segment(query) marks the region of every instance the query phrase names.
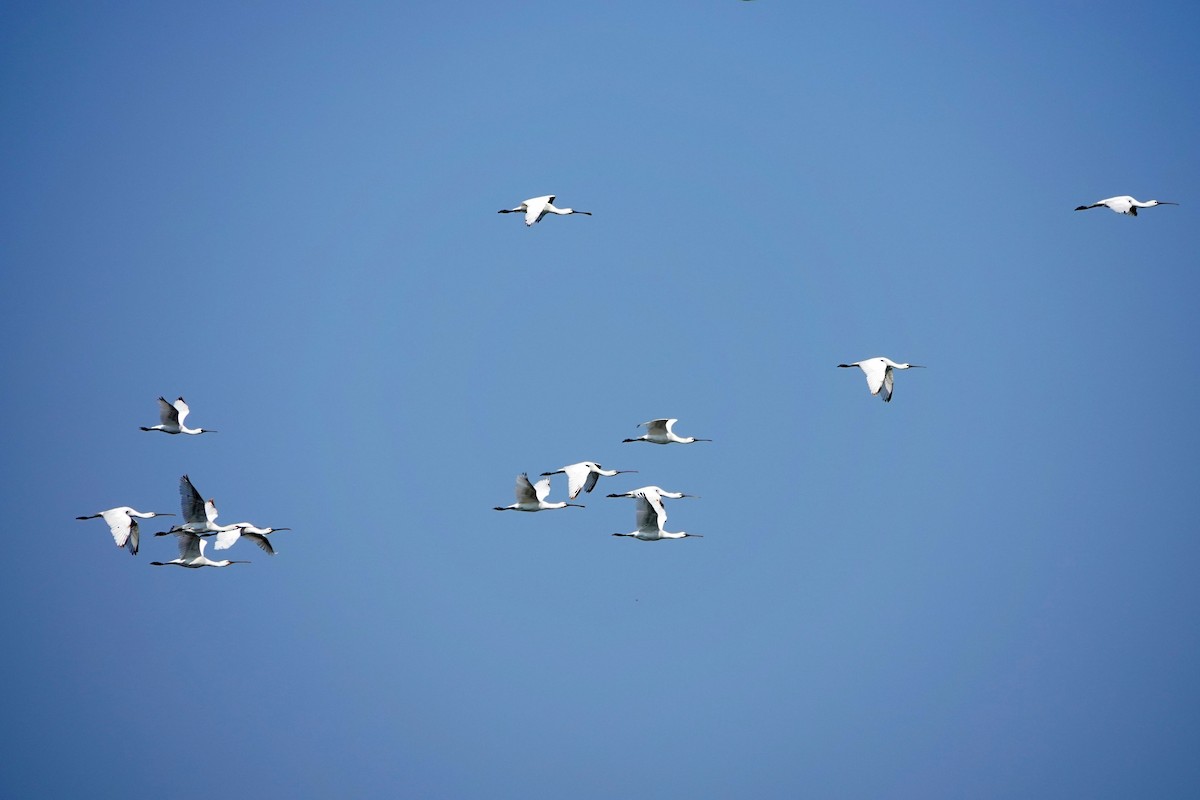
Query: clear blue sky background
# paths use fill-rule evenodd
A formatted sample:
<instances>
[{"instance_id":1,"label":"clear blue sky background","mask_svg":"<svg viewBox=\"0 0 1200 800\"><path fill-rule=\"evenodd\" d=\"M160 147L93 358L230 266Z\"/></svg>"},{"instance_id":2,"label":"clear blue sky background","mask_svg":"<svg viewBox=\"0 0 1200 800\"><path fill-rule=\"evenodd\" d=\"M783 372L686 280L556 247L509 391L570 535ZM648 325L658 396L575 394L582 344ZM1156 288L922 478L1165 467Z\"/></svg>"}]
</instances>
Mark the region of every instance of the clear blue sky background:
<instances>
[{"instance_id":1,"label":"clear blue sky background","mask_svg":"<svg viewBox=\"0 0 1200 800\"><path fill-rule=\"evenodd\" d=\"M1194 3L815 3L669 2L206 3L6 3L0 10L0 241L6 533L0 703L6 740L3 797L573 797L1180 797L1200 795L1200 554L1196 518L1200 15ZM147 536L137 559L116 550L102 523L72 518L120 504L174 512L182 472L232 520L286 527L273 560L244 543L230 553L252 565L196 572L147 566L174 553L173 543ZM515 477L586 459L641 473L603 481L582 510L503 515ZM650 544L608 536L634 527L633 503L602 496L647 482L703 496L670 504L670 525L706 538ZM869 396L862 376L834 365L878 355L929 366L899 375L891 405ZM185 395L209 437L146 435L158 395ZM595 216L552 217L531 229L495 211L549 192ZM713 444L666 448L619 443L657 415ZM1133 218L1073 207L1120 193L1181 202Z\"/></svg>"}]
</instances>

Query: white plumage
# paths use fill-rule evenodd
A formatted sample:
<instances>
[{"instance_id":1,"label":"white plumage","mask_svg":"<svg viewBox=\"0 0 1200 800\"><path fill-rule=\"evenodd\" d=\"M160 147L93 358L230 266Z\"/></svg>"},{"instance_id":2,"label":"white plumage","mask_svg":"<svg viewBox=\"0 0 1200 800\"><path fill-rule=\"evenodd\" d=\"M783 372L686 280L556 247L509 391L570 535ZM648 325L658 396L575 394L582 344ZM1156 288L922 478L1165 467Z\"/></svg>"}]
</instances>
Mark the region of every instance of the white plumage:
<instances>
[{"instance_id":1,"label":"white plumage","mask_svg":"<svg viewBox=\"0 0 1200 800\"><path fill-rule=\"evenodd\" d=\"M884 357L877 357L847 364L838 364L839 368L859 367L865 375L871 395L882 395L883 402L890 402L892 397L894 381L893 371L914 368L923 368L921 365L898 363Z\"/></svg>"},{"instance_id":2,"label":"white plumage","mask_svg":"<svg viewBox=\"0 0 1200 800\"><path fill-rule=\"evenodd\" d=\"M636 507L636 530L629 533L614 533L613 536L631 537L644 541L656 541L664 539L677 539L691 537L698 537L702 539L701 535L684 532L669 532L664 530L667 515L659 497L653 494L646 496L639 496L635 497Z\"/></svg>"},{"instance_id":3,"label":"white plumage","mask_svg":"<svg viewBox=\"0 0 1200 800\"><path fill-rule=\"evenodd\" d=\"M170 434L181 434L196 435L218 431L186 427L185 421L190 412L190 408L183 397L178 397L174 403L170 403L160 396L158 399L159 407L160 424L150 427L141 427L141 431L158 431Z\"/></svg>"},{"instance_id":4,"label":"white plumage","mask_svg":"<svg viewBox=\"0 0 1200 800\"><path fill-rule=\"evenodd\" d=\"M568 480L569 499L574 499L582 492L592 492L600 476L612 477L618 474L633 473L637 470L606 470L596 463L587 461L569 465L554 471L543 472L541 476L550 476L555 474L566 473Z\"/></svg>"},{"instance_id":5,"label":"white plumage","mask_svg":"<svg viewBox=\"0 0 1200 800\"><path fill-rule=\"evenodd\" d=\"M180 556L167 562L150 562L155 566L162 566L173 565L188 568L215 567L225 567L237 563L251 563L246 561L220 560L215 561L207 558L204 554L206 542L199 534L183 530L171 531L178 539L179 550Z\"/></svg>"},{"instance_id":6,"label":"white plumage","mask_svg":"<svg viewBox=\"0 0 1200 800\"><path fill-rule=\"evenodd\" d=\"M1141 202L1130 196L1117 196L1102 200L1092 204L1079 206L1074 210L1079 211L1104 206L1117 213L1133 216L1137 216L1138 208L1148 208L1160 205L1180 205L1174 202L1153 200Z\"/></svg>"},{"instance_id":7,"label":"white plumage","mask_svg":"<svg viewBox=\"0 0 1200 800\"><path fill-rule=\"evenodd\" d=\"M103 518L108 525L117 547L122 548L127 547L132 555L137 555L139 548L139 531L138 524L135 518L147 519L159 516L173 516L173 514L160 512L141 512L129 507L116 507L92 515L75 517L79 520L84 520L96 518Z\"/></svg>"},{"instance_id":8,"label":"white plumage","mask_svg":"<svg viewBox=\"0 0 1200 800\"><path fill-rule=\"evenodd\" d=\"M528 199L513 209L500 209L498 213L525 213L525 225L531 226L538 222L548 213L560 215L580 214L591 215L591 212L577 210L569 208L558 208L553 205L555 194Z\"/></svg>"},{"instance_id":9,"label":"white plumage","mask_svg":"<svg viewBox=\"0 0 1200 800\"><path fill-rule=\"evenodd\" d=\"M516 503L508 506L500 507L494 507L494 510L514 510L532 512L543 510L563 508L569 506L581 508L585 506L564 502L545 502L550 490L550 478L541 479L535 484L531 484L526 473L522 473L516 478L515 491Z\"/></svg>"},{"instance_id":10,"label":"white plumage","mask_svg":"<svg viewBox=\"0 0 1200 800\"><path fill-rule=\"evenodd\" d=\"M673 426L679 420L672 418L660 418L641 423L637 427L647 427L647 432L643 436L624 439L623 442L632 442L643 441L663 445L673 443L691 443L703 441L708 443L712 439L702 439L694 437L680 437L673 432Z\"/></svg>"}]
</instances>

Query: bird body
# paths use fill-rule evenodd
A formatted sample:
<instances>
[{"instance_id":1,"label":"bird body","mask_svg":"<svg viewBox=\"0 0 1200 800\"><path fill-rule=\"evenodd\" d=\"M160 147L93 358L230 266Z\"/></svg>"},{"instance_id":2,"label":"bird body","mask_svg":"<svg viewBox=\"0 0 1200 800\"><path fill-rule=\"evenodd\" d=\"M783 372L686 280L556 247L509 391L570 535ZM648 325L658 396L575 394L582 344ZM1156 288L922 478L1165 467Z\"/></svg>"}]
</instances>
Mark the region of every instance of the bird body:
<instances>
[{"instance_id":1,"label":"bird body","mask_svg":"<svg viewBox=\"0 0 1200 800\"><path fill-rule=\"evenodd\" d=\"M1079 206L1074 210L1079 211L1104 206L1117 213L1133 216L1137 216L1138 208L1148 208L1163 204L1180 205L1174 202L1153 200L1141 202L1130 196L1117 196L1098 201L1092 204Z\"/></svg>"},{"instance_id":2,"label":"bird body","mask_svg":"<svg viewBox=\"0 0 1200 800\"><path fill-rule=\"evenodd\" d=\"M614 533L613 536L631 537L644 541L656 541L664 539L676 539L702 536L685 532L670 532L663 530L666 519L666 513L661 503L661 499L653 495L636 497L636 530L629 533Z\"/></svg>"},{"instance_id":3,"label":"bird body","mask_svg":"<svg viewBox=\"0 0 1200 800\"><path fill-rule=\"evenodd\" d=\"M180 556L167 562L150 562L155 566L162 566L173 565L188 568L215 567L225 567L237 563L251 563L246 561L220 560L210 560L204 554L206 542L199 534L183 530L170 532L178 537Z\"/></svg>"},{"instance_id":4,"label":"bird body","mask_svg":"<svg viewBox=\"0 0 1200 800\"><path fill-rule=\"evenodd\" d=\"M545 499L548 495L550 490L550 478L541 479L535 484L531 484L526 473L521 473L516 480L515 489L516 503L508 506L500 507L494 507L494 510L514 510L532 512L543 510L556 509L569 506L581 508L585 506L566 502L546 502Z\"/></svg>"},{"instance_id":5,"label":"bird body","mask_svg":"<svg viewBox=\"0 0 1200 800\"><path fill-rule=\"evenodd\" d=\"M684 444L698 442L710 442L712 439L703 439L692 437L680 437L673 432L673 425L679 420L662 418L640 423L637 427L647 427L647 432L643 436L624 439L624 443L642 441L663 445L673 443L680 443Z\"/></svg>"},{"instance_id":6,"label":"bird body","mask_svg":"<svg viewBox=\"0 0 1200 800\"><path fill-rule=\"evenodd\" d=\"M160 424L149 427L141 427L141 431L158 431L170 434L180 434L197 435L205 433L212 433L217 431L200 428L187 428L184 421L191 411L183 397L178 397L174 403L170 403L160 396L158 400L159 406Z\"/></svg>"},{"instance_id":7,"label":"bird body","mask_svg":"<svg viewBox=\"0 0 1200 800\"><path fill-rule=\"evenodd\" d=\"M566 474L568 479L569 499L575 499L582 491L589 493L593 490L600 476L610 477L619 474L636 472L636 470L606 470L594 462L581 462L569 465L554 471L541 473L543 477L562 473Z\"/></svg>"},{"instance_id":8,"label":"bird body","mask_svg":"<svg viewBox=\"0 0 1200 800\"><path fill-rule=\"evenodd\" d=\"M893 371L914 368L925 368L921 365L898 363L884 357L877 357L847 364L838 364L839 368L859 367L865 375L871 395L882 395L883 402L890 402L892 396L894 379Z\"/></svg>"},{"instance_id":9,"label":"bird body","mask_svg":"<svg viewBox=\"0 0 1200 800\"><path fill-rule=\"evenodd\" d=\"M92 515L75 517L79 520L102 518L109 527L117 547L122 548L127 547L132 555L137 555L139 547L139 531L138 524L135 518L147 519L159 516L173 516L173 514L160 512L141 512L129 507L116 507Z\"/></svg>"},{"instance_id":10,"label":"bird body","mask_svg":"<svg viewBox=\"0 0 1200 800\"><path fill-rule=\"evenodd\" d=\"M580 214L591 215L591 212L581 211L569 208L558 208L553 205L555 194L528 199L515 208L498 210L498 213L517 213L524 212L526 227L531 226L538 222L548 213L560 215Z\"/></svg>"}]
</instances>

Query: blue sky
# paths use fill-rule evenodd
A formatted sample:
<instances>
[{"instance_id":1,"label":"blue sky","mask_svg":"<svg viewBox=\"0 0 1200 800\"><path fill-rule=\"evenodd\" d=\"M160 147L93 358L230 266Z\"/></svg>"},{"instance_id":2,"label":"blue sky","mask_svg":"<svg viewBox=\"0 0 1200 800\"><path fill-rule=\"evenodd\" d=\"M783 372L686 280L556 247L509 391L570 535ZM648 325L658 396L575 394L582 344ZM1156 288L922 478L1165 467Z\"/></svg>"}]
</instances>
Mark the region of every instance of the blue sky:
<instances>
[{"instance_id":1,"label":"blue sky","mask_svg":"<svg viewBox=\"0 0 1200 800\"><path fill-rule=\"evenodd\" d=\"M169 5L7 4L0 11L0 239L8 543L0 701L9 741L0 794L15 797L1196 797L1200 714L1195 450L1197 152L1200 13L1190 4L812 4L701 2ZM233 520L283 526L274 560L243 543L229 554L253 564L198 572L147 566L175 554L148 521L138 558L116 551L101 522L72 519L120 504L175 512L183 472ZM582 509L506 515L514 477L586 459L640 474L603 480ZM669 504L670 527L705 538L649 544L608 535L633 529L633 503L602 496L648 482L702 496ZM895 400L884 406L843 363L878 355L929 366L897 376ZM159 395L186 397L207 437L144 435ZM545 193L595 216L552 217L531 229L495 210ZM658 415L713 443L678 448L620 443ZM1073 207L1119 194L1180 202L1131 218Z\"/></svg>"}]
</instances>

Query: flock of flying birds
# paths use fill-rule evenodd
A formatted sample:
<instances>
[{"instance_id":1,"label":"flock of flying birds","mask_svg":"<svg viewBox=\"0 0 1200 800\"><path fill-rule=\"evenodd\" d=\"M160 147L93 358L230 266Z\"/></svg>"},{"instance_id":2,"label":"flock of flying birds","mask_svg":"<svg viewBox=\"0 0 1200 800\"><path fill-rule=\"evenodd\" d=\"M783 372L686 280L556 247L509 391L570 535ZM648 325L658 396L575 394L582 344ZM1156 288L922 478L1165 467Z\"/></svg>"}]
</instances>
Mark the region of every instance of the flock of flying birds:
<instances>
[{"instance_id":1,"label":"flock of flying birds","mask_svg":"<svg viewBox=\"0 0 1200 800\"><path fill-rule=\"evenodd\" d=\"M605 470L598 463L585 461L542 474L543 479L531 484L526 472L517 477L515 489L516 501L513 505L494 507L497 511L514 510L532 512L569 507L585 507L576 503L547 501L550 491L550 475L567 474L569 499L574 500L583 492L591 493L600 477L609 477L637 470ZM667 532L664 527L667 519L663 498L679 498L696 496L664 490L657 486L646 486L626 492L608 495L608 497L630 497L636 500L636 530L630 533L616 533L612 535L633 537L643 541L653 541L700 536L683 532ZM893 393L895 371L924 367L917 364L899 363L885 357L874 357L860 361L837 365L840 369L858 367L864 373L870 393L890 403ZM512 209L501 209L498 213L523 213L527 228L539 222L549 213L559 215L582 214L591 216L591 212L553 206L555 195L547 195L528 199ZM645 435L624 442L644 441L662 445L675 443L684 444L711 440L677 436L672 430L677 419L661 418L640 424L648 429ZM1141 202L1130 196L1118 196L1076 207L1076 212L1104 206L1117 213L1136 217L1138 209L1164 205L1179 205L1175 202L1152 200Z\"/></svg>"},{"instance_id":2,"label":"flock of flying birds","mask_svg":"<svg viewBox=\"0 0 1200 800\"><path fill-rule=\"evenodd\" d=\"M227 550L243 537L252 541L270 556L276 553L268 537L272 533L290 528L261 528L247 521L220 526L216 522L218 512L213 498L205 501L186 474L181 477L179 486L183 523L153 534L157 536L175 535L179 549L179 557L165 562L150 562L155 566L178 566L188 568L223 567L248 561L210 559L205 556L206 538L216 537L215 550ZM108 526L118 548L127 548L132 555L138 555L140 535L137 520L174 515L166 512L142 512L128 506L120 506L90 515L76 517L80 520L102 518ZM141 431L157 431L169 434L198 435L217 431L200 428L188 428L184 423L191 410L182 396L171 403L159 397L160 425L141 427Z\"/></svg>"},{"instance_id":3,"label":"flock of flying birds","mask_svg":"<svg viewBox=\"0 0 1200 800\"><path fill-rule=\"evenodd\" d=\"M152 566L223 567L247 561L209 559L204 555L208 537L216 537L215 550L229 549L241 538L249 539L270 555L276 554L268 535L288 528L261 528L249 522L216 525L217 509L212 498L205 502L186 474L180 478L181 513L184 522L154 536L176 535L180 557L164 562L151 562ZM515 488L516 502L508 506L497 506L495 510L537 511L584 506L567 502L548 502L551 474L567 475L569 499L574 500L583 492L591 493L600 477L609 477L637 470L607 470L594 462L584 461L542 474L542 479L532 484L524 472L517 477ZM662 498L678 499L695 496L650 485L610 496L636 499L636 531L612 534L647 541L696 537L700 534L665 531L667 516ZM163 512L142 512L128 506L122 506L76 518L80 520L102 518L109 528L117 546L136 556L140 548L138 520L175 515ZM864 373L870 393L889 403L892 399L895 371L923 367L917 364L899 363L883 356L837 365L840 369L858 367ZM159 397L160 424L139 429L170 434L198 435L217 431L185 426L190 409L182 396L171 403ZM582 214L591 216L591 212L553 206L554 194L527 199L515 208L501 210L497 213L523 213L526 227L540 222L547 214L563 215ZM677 419L660 418L639 424L647 429L644 435L623 442L643 441L658 444L685 444L712 440L677 436L672 429ZM1136 217L1138 209L1179 203L1155 200L1141 202L1130 196L1116 196L1075 208L1076 212L1104 206L1115 212Z\"/></svg>"},{"instance_id":4,"label":"flock of flying birds","mask_svg":"<svg viewBox=\"0 0 1200 800\"><path fill-rule=\"evenodd\" d=\"M585 461L542 473L542 479L535 483L530 482L526 472L517 477L515 489L516 503L508 506L496 506L497 511L514 510L532 512L569 507L585 507L575 503L546 501L550 491L550 475L561 474L567 475L569 499L574 500L583 492L591 493L600 477L610 477L620 474L637 472L637 470L606 470L595 462ZM678 499L698 496L667 490L651 485L620 493L608 494L610 498L634 498L636 503L636 529L629 533L614 533L613 536L631 537L644 541L654 541L703 536L684 532L670 532L665 530L667 515L662 498ZM712 440L693 437L680 437L672 431L677 419L665 419L648 420L638 426L648 429L643 436L622 440L626 442L643 441L658 444L687 444Z\"/></svg>"}]
</instances>

